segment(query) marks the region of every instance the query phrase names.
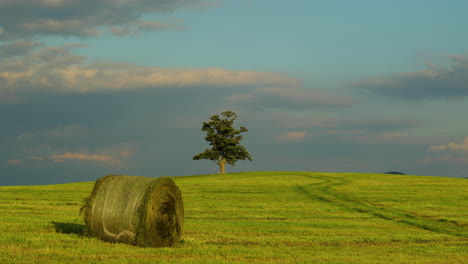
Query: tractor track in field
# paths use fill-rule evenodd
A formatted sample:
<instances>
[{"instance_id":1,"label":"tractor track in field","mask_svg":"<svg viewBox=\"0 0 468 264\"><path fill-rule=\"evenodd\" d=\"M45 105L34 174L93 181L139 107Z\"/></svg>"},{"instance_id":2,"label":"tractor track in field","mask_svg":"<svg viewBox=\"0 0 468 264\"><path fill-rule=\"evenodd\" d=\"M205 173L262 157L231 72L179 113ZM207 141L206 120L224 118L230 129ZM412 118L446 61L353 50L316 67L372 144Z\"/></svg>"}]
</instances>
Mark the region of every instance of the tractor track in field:
<instances>
[{"instance_id":1,"label":"tractor track in field","mask_svg":"<svg viewBox=\"0 0 468 264\"><path fill-rule=\"evenodd\" d=\"M297 187L299 191L314 199L347 209L362 213L369 214L382 219L412 226L421 229L427 230L438 233L460 237L468 238L468 230L462 226L458 225L457 223L436 221L436 220L424 219L408 213L388 208L374 206L336 191L334 187L346 184L352 181L350 179L336 178L323 175L303 175L304 177L321 180L321 182L300 186Z\"/></svg>"}]
</instances>

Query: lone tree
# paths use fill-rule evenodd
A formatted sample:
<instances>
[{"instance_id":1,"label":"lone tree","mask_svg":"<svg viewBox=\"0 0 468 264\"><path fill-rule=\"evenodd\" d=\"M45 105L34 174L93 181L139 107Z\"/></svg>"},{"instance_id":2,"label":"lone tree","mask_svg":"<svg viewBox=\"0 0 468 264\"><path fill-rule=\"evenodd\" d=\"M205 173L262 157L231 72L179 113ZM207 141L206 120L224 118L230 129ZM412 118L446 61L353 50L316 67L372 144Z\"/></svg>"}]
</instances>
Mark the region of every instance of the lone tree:
<instances>
[{"instance_id":1,"label":"lone tree","mask_svg":"<svg viewBox=\"0 0 468 264\"><path fill-rule=\"evenodd\" d=\"M242 126L237 131L233 126L234 121L237 117L237 114L231 111L226 111L220 114L225 118L222 118L218 115L211 116L211 121L203 123L201 130L207 132L205 139L211 145L211 149L206 149L205 151L194 156L193 160L209 159L215 162L220 167L219 174L225 174L225 167L226 163L231 165L235 164L237 160L243 160L247 159L252 161L250 154L244 146L239 145L239 142L244 138L240 134L249 130Z\"/></svg>"}]
</instances>

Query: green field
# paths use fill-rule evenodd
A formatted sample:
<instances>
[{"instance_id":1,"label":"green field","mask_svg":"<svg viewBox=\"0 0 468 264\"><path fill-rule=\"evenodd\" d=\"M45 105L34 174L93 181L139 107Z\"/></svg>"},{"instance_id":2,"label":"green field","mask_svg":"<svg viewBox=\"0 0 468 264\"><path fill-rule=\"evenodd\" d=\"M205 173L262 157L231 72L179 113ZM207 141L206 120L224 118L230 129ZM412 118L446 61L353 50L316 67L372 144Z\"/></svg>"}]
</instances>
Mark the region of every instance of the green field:
<instances>
[{"instance_id":1,"label":"green field","mask_svg":"<svg viewBox=\"0 0 468 264\"><path fill-rule=\"evenodd\" d=\"M93 182L41 186L0 186L0 263L425 263L468 263L468 179L381 174L324 173L304 172L247 172L233 174L174 177L175 181L182 191L186 215L183 242L176 248L140 248L124 244L112 244L82 235L83 221L79 213L84 198L91 193Z\"/></svg>"}]
</instances>

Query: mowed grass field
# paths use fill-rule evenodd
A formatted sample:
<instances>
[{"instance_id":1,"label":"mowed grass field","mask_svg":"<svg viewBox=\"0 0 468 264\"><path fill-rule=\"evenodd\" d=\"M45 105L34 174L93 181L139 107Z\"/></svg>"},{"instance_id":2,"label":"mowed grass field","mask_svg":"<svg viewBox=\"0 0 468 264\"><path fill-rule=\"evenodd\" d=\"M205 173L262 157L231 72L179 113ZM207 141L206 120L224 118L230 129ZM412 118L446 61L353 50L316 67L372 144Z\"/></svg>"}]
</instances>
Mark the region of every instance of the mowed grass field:
<instances>
[{"instance_id":1,"label":"mowed grass field","mask_svg":"<svg viewBox=\"0 0 468 264\"><path fill-rule=\"evenodd\" d=\"M84 199L92 190L93 182L40 186L0 186L0 263L425 263L468 263L468 179L378 174L295 172L247 172L233 174L174 177L183 194L186 216L182 243L177 248L141 248L124 244L112 244L82 235L83 221L79 211Z\"/></svg>"}]
</instances>

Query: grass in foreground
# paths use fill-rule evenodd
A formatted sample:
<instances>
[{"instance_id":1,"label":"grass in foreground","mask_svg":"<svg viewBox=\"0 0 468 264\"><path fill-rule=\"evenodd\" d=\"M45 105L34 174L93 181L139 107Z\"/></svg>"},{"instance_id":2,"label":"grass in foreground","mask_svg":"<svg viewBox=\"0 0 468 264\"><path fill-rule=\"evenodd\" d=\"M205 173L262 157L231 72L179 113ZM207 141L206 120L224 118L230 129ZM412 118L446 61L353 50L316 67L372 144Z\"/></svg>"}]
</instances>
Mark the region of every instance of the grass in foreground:
<instances>
[{"instance_id":1,"label":"grass in foreground","mask_svg":"<svg viewBox=\"0 0 468 264\"><path fill-rule=\"evenodd\" d=\"M93 182L43 186L28 186L0 187L0 263L222 263L443 263L466 263L468 256L468 213L466 209L468 198L468 180L464 179L381 174L363 174L288 172L250 172L234 174L179 177L174 178L182 192L186 213L185 231L182 244L176 248L140 248L123 244L113 244L82 236L83 220L78 214L84 198L88 196L93 186Z\"/></svg>"}]
</instances>

